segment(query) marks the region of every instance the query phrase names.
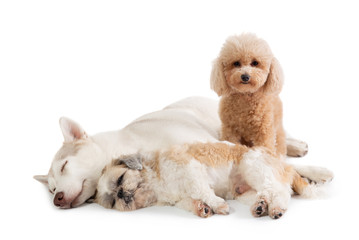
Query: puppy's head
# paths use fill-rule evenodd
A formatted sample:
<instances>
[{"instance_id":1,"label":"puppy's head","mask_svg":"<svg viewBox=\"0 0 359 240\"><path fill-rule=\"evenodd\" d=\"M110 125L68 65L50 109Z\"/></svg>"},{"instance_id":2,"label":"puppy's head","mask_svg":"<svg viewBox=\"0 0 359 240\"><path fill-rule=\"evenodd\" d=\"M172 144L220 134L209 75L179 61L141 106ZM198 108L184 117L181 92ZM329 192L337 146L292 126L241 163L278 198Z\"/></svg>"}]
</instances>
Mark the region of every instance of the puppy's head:
<instances>
[{"instance_id":1,"label":"puppy's head","mask_svg":"<svg viewBox=\"0 0 359 240\"><path fill-rule=\"evenodd\" d=\"M267 43L261 39L252 34L241 34L243 35L229 37L226 41L222 48L219 57L214 61L211 77L211 87L219 96L223 95L227 95L235 93L253 93L261 89L267 94L276 94L280 92L282 86L283 76L281 68L278 62L274 57Z\"/></svg>"},{"instance_id":2,"label":"puppy's head","mask_svg":"<svg viewBox=\"0 0 359 240\"><path fill-rule=\"evenodd\" d=\"M113 161L103 169L101 176L98 183L95 201L106 208L114 208L121 211L129 211L137 209L143 206L137 202L141 194L141 183L144 181L141 175L142 165L140 155L134 155L123 156Z\"/></svg>"}]
</instances>

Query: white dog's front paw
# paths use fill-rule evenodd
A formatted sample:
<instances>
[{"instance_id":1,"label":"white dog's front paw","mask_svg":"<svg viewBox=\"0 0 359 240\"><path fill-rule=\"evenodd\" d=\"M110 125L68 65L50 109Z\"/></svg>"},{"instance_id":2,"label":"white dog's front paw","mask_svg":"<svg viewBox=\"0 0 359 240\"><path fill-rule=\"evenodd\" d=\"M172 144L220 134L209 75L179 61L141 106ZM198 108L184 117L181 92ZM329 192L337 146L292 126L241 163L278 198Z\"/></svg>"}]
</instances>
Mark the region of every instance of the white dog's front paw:
<instances>
[{"instance_id":1,"label":"white dog's front paw","mask_svg":"<svg viewBox=\"0 0 359 240\"><path fill-rule=\"evenodd\" d=\"M287 155L291 157L301 157L305 156L308 152L308 144L302 141L301 141L294 139L288 138L290 139L286 139L287 151Z\"/></svg>"}]
</instances>

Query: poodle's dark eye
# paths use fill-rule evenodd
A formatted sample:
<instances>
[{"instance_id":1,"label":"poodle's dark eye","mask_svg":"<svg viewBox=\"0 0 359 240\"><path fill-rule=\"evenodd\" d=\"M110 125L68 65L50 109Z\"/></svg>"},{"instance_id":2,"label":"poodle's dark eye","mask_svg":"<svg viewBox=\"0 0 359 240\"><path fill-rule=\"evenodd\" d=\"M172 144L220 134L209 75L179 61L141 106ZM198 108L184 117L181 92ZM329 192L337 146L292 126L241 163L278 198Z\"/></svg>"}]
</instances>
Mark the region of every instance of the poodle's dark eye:
<instances>
[{"instance_id":1,"label":"poodle's dark eye","mask_svg":"<svg viewBox=\"0 0 359 240\"><path fill-rule=\"evenodd\" d=\"M237 61L232 64L236 67L240 67L241 65L239 61Z\"/></svg>"},{"instance_id":2,"label":"poodle's dark eye","mask_svg":"<svg viewBox=\"0 0 359 240\"><path fill-rule=\"evenodd\" d=\"M251 66L258 66L259 64L259 62L255 60L253 62L252 60Z\"/></svg>"}]
</instances>

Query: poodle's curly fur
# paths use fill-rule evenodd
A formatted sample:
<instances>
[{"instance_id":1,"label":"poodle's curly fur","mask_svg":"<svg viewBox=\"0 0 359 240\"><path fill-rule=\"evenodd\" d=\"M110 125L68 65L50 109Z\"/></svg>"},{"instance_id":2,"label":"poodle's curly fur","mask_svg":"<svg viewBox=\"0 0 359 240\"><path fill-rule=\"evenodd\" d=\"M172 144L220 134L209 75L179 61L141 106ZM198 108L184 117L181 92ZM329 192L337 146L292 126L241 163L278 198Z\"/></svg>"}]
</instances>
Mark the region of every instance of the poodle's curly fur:
<instances>
[{"instance_id":1,"label":"poodle's curly fur","mask_svg":"<svg viewBox=\"0 0 359 240\"><path fill-rule=\"evenodd\" d=\"M253 34L247 33L229 37L224 44L218 57L214 62L211 77L211 87L221 98L219 111L222 122L222 140L227 140L236 143L240 143L250 147L255 146L263 146L268 148L273 153L278 156L286 156L286 151L285 134L282 123L282 104L279 96L283 83L283 75L282 70L278 61L273 55L269 46L264 40L257 37Z\"/></svg>"}]
</instances>

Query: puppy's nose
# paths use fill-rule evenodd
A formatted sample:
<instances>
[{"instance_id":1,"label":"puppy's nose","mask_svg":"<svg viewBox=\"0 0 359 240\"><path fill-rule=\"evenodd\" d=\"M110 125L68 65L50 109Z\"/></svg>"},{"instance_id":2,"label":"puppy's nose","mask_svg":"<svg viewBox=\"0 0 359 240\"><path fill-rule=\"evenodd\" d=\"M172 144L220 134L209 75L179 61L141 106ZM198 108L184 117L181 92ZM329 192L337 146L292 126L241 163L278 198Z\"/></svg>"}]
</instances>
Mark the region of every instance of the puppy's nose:
<instances>
[{"instance_id":1,"label":"puppy's nose","mask_svg":"<svg viewBox=\"0 0 359 240\"><path fill-rule=\"evenodd\" d=\"M242 81L247 82L250 80L250 76L248 74L245 74L241 75L241 77Z\"/></svg>"},{"instance_id":2,"label":"puppy's nose","mask_svg":"<svg viewBox=\"0 0 359 240\"><path fill-rule=\"evenodd\" d=\"M131 202L132 197L127 195L124 197L125 204L126 203L127 204Z\"/></svg>"},{"instance_id":3,"label":"puppy's nose","mask_svg":"<svg viewBox=\"0 0 359 240\"><path fill-rule=\"evenodd\" d=\"M67 204L66 203L64 196L64 193L63 192L60 192L56 193L56 194L53 201L55 206L60 207L62 207Z\"/></svg>"}]
</instances>

